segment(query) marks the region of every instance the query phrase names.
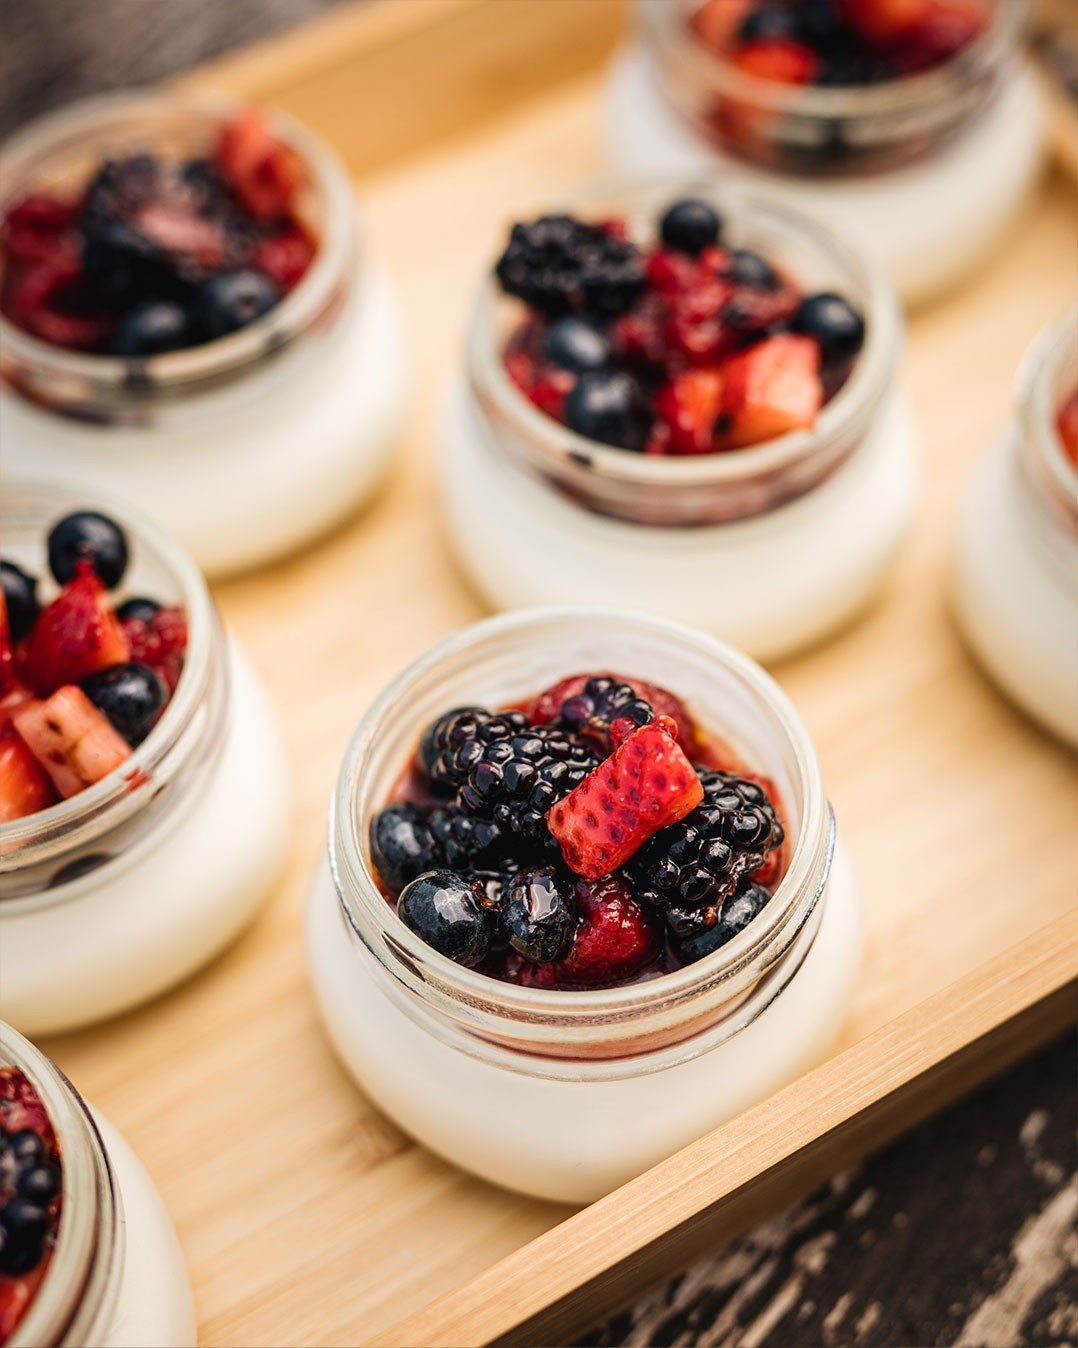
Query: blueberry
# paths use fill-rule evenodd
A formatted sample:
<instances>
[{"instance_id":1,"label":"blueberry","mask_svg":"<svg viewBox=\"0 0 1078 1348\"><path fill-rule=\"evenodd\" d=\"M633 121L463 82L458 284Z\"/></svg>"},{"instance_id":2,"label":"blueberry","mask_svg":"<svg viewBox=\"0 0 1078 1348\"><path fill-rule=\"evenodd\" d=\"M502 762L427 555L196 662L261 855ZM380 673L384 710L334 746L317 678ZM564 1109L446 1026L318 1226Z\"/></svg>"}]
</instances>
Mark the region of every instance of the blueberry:
<instances>
[{"instance_id":1,"label":"blueberry","mask_svg":"<svg viewBox=\"0 0 1078 1348\"><path fill-rule=\"evenodd\" d=\"M693 931L674 941L675 952L684 963L692 963L712 953L731 940L760 913L770 897L767 890L745 879L734 893L725 898L717 912L712 909L700 910L704 918Z\"/></svg>"},{"instance_id":2,"label":"blueberry","mask_svg":"<svg viewBox=\"0 0 1078 1348\"><path fill-rule=\"evenodd\" d=\"M130 357L154 355L193 345L197 337L187 310L178 302L162 299L149 299L135 306L120 319L113 340L114 354Z\"/></svg>"},{"instance_id":3,"label":"blueberry","mask_svg":"<svg viewBox=\"0 0 1078 1348\"><path fill-rule=\"evenodd\" d=\"M45 1148L41 1137L33 1129L25 1128L10 1135L7 1139L4 1150L10 1155L20 1168L42 1164L45 1157Z\"/></svg>"},{"instance_id":4,"label":"blueberry","mask_svg":"<svg viewBox=\"0 0 1078 1348\"><path fill-rule=\"evenodd\" d=\"M784 5L772 3L765 3L748 15L742 22L737 31L737 42L742 44L758 41L783 40L797 40L800 36L798 21L793 12Z\"/></svg>"},{"instance_id":5,"label":"blueberry","mask_svg":"<svg viewBox=\"0 0 1078 1348\"><path fill-rule=\"evenodd\" d=\"M412 804L394 804L380 811L373 819L370 826L370 842L372 857L380 877L391 890L398 891L421 873L431 870L437 863L436 847L423 810Z\"/></svg>"},{"instance_id":6,"label":"blueberry","mask_svg":"<svg viewBox=\"0 0 1078 1348\"><path fill-rule=\"evenodd\" d=\"M590 372L582 375L566 400L565 412L567 425L579 434L592 440L641 453L647 445L653 421L653 414L650 404L638 382L631 376L620 370Z\"/></svg>"},{"instance_id":7,"label":"blueberry","mask_svg":"<svg viewBox=\"0 0 1078 1348\"><path fill-rule=\"evenodd\" d=\"M22 1171L17 1186L18 1195L29 1202L46 1206L60 1192L60 1174L54 1166L44 1165Z\"/></svg>"},{"instance_id":8,"label":"blueberry","mask_svg":"<svg viewBox=\"0 0 1078 1348\"><path fill-rule=\"evenodd\" d=\"M493 936L493 920L483 907L477 889L464 877L448 870L434 870L421 875L407 885L399 896L397 910L404 923L436 951L465 966L473 966L481 962L488 952Z\"/></svg>"},{"instance_id":9,"label":"blueberry","mask_svg":"<svg viewBox=\"0 0 1078 1348\"><path fill-rule=\"evenodd\" d=\"M31 629L36 619L39 608L36 593L37 581L13 562L0 560L0 583L6 603L11 639L18 642Z\"/></svg>"},{"instance_id":10,"label":"blueberry","mask_svg":"<svg viewBox=\"0 0 1078 1348\"><path fill-rule=\"evenodd\" d=\"M50 1224L46 1210L34 1203L20 1198L16 1198L7 1204L0 1215L0 1225L4 1236L3 1247L0 1253L0 1271L15 1276L32 1271L40 1262Z\"/></svg>"},{"instance_id":11,"label":"blueberry","mask_svg":"<svg viewBox=\"0 0 1078 1348\"><path fill-rule=\"evenodd\" d=\"M136 619L147 623L151 621L156 613L160 611L161 605L156 601L146 597L139 596L130 598L117 607L117 615L121 622L131 619Z\"/></svg>"},{"instance_id":12,"label":"blueberry","mask_svg":"<svg viewBox=\"0 0 1078 1348\"><path fill-rule=\"evenodd\" d=\"M132 747L140 744L151 730L168 698L168 688L156 672L144 664L131 662L112 666L89 676L82 684L85 693Z\"/></svg>"},{"instance_id":13,"label":"blueberry","mask_svg":"<svg viewBox=\"0 0 1078 1348\"><path fill-rule=\"evenodd\" d=\"M865 324L861 315L842 297L832 293L826 292L810 296L802 302L794 318L793 328L818 340L824 363L836 363L851 360L862 348L865 336Z\"/></svg>"},{"instance_id":14,"label":"blueberry","mask_svg":"<svg viewBox=\"0 0 1078 1348\"><path fill-rule=\"evenodd\" d=\"M721 220L715 210L705 201L690 198L677 201L667 209L660 222L660 234L663 244L672 249L696 256L705 248L717 243L721 230Z\"/></svg>"},{"instance_id":15,"label":"blueberry","mask_svg":"<svg viewBox=\"0 0 1078 1348\"><path fill-rule=\"evenodd\" d=\"M196 297L195 306L197 317L208 338L219 338L249 325L270 310L280 299L278 288L262 273L251 269L219 273L202 284Z\"/></svg>"},{"instance_id":16,"label":"blueberry","mask_svg":"<svg viewBox=\"0 0 1078 1348\"><path fill-rule=\"evenodd\" d=\"M779 284L779 278L767 261L758 254L746 249L737 249L730 254L730 261L725 273L727 277L738 284L768 290L774 290Z\"/></svg>"},{"instance_id":17,"label":"blueberry","mask_svg":"<svg viewBox=\"0 0 1078 1348\"><path fill-rule=\"evenodd\" d=\"M65 584L74 578L79 562L87 561L104 585L110 589L115 587L123 577L128 563L128 549L125 535L118 525L106 516L90 511L79 511L66 516L55 525L48 536L48 554L50 570L59 584Z\"/></svg>"},{"instance_id":18,"label":"blueberry","mask_svg":"<svg viewBox=\"0 0 1078 1348\"><path fill-rule=\"evenodd\" d=\"M549 870L531 870L522 873L513 879L505 892L502 913L502 923L511 947L526 958L535 962L551 962L563 954L570 941L573 924L573 912Z\"/></svg>"},{"instance_id":19,"label":"blueberry","mask_svg":"<svg viewBox=\"0 0 1078 1348\"><path fill-rule=\"evenodd\" d=\"M591 322L576 316L566 316L552 323L544 337L542 351L545 358L561 368L579 373L601 369L609 363L612 353L611 343L605 334Z\"/></svg>"}]
</instances>

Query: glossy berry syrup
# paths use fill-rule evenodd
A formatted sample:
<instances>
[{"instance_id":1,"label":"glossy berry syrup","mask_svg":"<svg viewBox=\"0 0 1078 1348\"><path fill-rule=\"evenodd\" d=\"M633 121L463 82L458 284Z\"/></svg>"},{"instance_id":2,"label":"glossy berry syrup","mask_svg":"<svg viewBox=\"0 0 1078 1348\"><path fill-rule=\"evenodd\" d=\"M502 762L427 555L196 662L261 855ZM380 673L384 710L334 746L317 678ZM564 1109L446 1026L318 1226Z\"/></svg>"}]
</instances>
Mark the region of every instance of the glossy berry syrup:
<instances>
[{"instance_id":1,"label":"glossy berry syrup","mask_svg":"<svg viewBox=\"0 0 1078 1348\"><path fill-rule=\"evenodd\" d=\"M26 1313L46 1273L55 1243L61 1208L61 1169L57 1140L40 1099L28 1079L15 1068L0 1068L0 1346L8 1342Z\"/></svg>"},{"instance_id":2,"label":"glossy berry syrup","mask_svg":"<svg viewBox=\"0 0 1078 1348\"><path fill-rule=\"evenodd\" d=\"M738 768L725 748L702 730L679 698L652 684L611 673L568 677L521 706L495 711L477 707L451 709L428 727L390 802L371 820L370 853L387 899L409 927L440 953L501 981L553 989L609 987L654 977L702 958L730 940L762 910L784 874L785 838L773 785Z\"/></svg>"}]
</instances>

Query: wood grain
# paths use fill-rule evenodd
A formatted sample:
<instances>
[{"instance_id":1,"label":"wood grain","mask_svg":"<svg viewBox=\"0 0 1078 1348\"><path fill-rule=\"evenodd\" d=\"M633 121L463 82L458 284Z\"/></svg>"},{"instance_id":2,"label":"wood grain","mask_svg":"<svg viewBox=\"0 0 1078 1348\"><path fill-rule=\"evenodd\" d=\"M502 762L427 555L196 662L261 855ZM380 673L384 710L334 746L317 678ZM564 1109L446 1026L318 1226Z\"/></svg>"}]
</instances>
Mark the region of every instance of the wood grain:
<instances>
[{"instance_id":1,"label":"wood grain","mask_svg":"<svg viewBox=\"0 0 1078 1348\"><path fill-rule=\"evenodd\" d=\"M330 1055L316 1021L304 969L301 928L306 885L324 842L325 810L345 741L367 703L404 662L481 611L448 562L439 530L433 461L439 397L456 362L470 294L507 220L601 172L598 70L578 79L574 42L593 64L611 40L607 0L526 0L502 23L514 0L410 0L371 12L338 10L314 29L214 66L197 78L282 103L340 148L356 172L373 248L395 274L412 343L413 397L397 471L381 498L354 524L288 563L218 589L222 610L261 669L283 725L294 771L297 814L291 866L260 922L232 951L181 990L102 1029L52 1040L45 1046L140 1151L173 1213L193 1272L204 1344L377 1342L392 1325L562 1222L567 1211L497 1191L456 1171L411 1144L359 1095ZM856 857L868 898L869 953L842 1040L851 1046L997 957L1075 907L1074 761L1007 706L969 663L948 620L945 584L953 516L973 463L1008 415L1012 373L1029 338L1059 311L1073 276L1074 198L1056 177L982 279L915 320L906 374L925 432L925 488L914 536L882 601L864 621L825 647L777 669L815 736L842 830ZM392 49L402 82L381 82ZM395 119L411 128L393 142Z\"/></svg>"}]
</instances>

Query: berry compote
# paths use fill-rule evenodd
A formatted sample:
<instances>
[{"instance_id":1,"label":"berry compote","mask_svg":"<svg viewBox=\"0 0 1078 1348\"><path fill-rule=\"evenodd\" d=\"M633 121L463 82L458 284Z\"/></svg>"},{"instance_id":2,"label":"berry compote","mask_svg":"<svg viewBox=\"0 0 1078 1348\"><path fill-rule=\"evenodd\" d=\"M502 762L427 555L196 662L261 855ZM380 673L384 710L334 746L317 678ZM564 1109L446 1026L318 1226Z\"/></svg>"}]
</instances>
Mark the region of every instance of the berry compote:
<instances>
[{"instance_id":1,"label":"berry compote","mask_svg":"<svg viewBox=\"0 0 1078 1348\"><path fill-rule=\"evenodd\" d=\"M785 834L773 784L741 769L727 749L702 729L679 698L658 686L619 674L572 675L522 705L495 711L477 707L451 709L428 726L417 752L387 803L370 822L370 851L384 892L404 922L436 951L492 977L525 986L558 989L611 987L657 976L701 959L734 937L762 910L785 872Z\"/></svg>"},{"instance_id":2,"label":"berry compote","mask_svg":"<svg viewBox=\"0 0 1078 1348\"><path fill-rule=\"evenodd\" d=\"M248 110L225 123L204 158L174 159L149 151L103 161L87 182L68 189L44 188L30 191L8 204L0 224L0 310L15 326L52 345L87 352L140 358L198 345L243 328L270 310L305 275L318 245L304 221L302 204L309 173L298 154L273 136L259 113Z\"/></svg>"},{"instance_id":3,"label":"berry compote","mask_svg":"<svg viewBox=\"0 0 1078 1348\"><path fill-rule=\"evenodd\" d=\"M129 566L126 533L111 519L94 511L77 511L59 520L48 534L46 549L50 576L46 582L58 588L47 601L39 596L39 579L14 561L0 558L0 823L32 815L91 786L117 768L148 735L169 702L179 680L188 640L185 611L144 596L115 597Z\"/></svg>"},{"instance_id":4,"label":"berry compote","mask_svg":"<svg viewBox=\"0 0 1078 1348\"><path fill-rule=\"evenodd\" d=\"M521 300L527 310L510 336L503 356L510 379L538 408L586 438L628 451L657 455L696 455L736 451L813 425L820 410L845 383L865 340L865 319L848 299L830 292L806 293L772 260L726 241L721 217L708 202L689 198L669 203L646 240L634 241L627 221L617 218L588 222L566 214L516 224L494 272L503 291Z\"/></svg>"},{"instance_id":5,"label":"berry compote","mask_svg":"<svg viewBox=\"0 0 1078 1348\"><path fill-rule=\"evenodd\" d=\"M0 1345L6 1344L16 1331L45 1276L52 1254L60 1219L61 1195L61 1166L57 1140L42 1103L29 1079L19 1069L0 1067Z\"/></svg>"},{"instance_id":6,"label":"berry compote","mask_svg":"<svg viewBox=\"0 0 1078 1348\"><path fill-rule=\"evenodd\" d=\"M1074 467L1078 470L1078 389L1062 405L1057 417L1057 428L1066 456Z\"/></svg>"}]
</instances>

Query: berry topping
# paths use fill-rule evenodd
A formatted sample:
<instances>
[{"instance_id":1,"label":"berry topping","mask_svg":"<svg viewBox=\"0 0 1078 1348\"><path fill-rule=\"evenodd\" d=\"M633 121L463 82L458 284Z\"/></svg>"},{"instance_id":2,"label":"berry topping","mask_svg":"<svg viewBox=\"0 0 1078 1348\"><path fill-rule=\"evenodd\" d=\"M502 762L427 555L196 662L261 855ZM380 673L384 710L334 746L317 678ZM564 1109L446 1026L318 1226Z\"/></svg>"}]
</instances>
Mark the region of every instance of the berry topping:
<instances>
[{"instance_id":1,"label":"berry topping","mask_svg":"<svg viewBox=\"0 0 1078 1348\"><path fill-rule=\"evenodd\" d=\"M0 731L0 824L34 814L51 806L58 798L49 776L19 734L12 727Z\"/></svg>"},{"instance_id":2,"label":"berry topping","mask_svg":"<svg viewBox=\"0 0 1078 1348\"><path fill-rule=\"evenodd\" d=\"M156 601L147 597L139 596L130 598L119 605L116 610L117 616L123 624L130 619L137 619L143 623L150 623L161 608L160 604Z\"/></svg>"},{"instance_id":3,"label":"berry topping","mask_svg":"<svg viewBox=\"0 0 1078 1348\"><path fill-rule=\"evenodd\" d=\"M126 537L118 525L105 516L93 511L79 511L64 517L51 530L48 537L49 567L55 579L62 585L74 580L81 563L86 563L106 588L111 589L118 585L127 569L128 551Z\"/></svg>"},{"instance_id":4,"label":"berry topping","mask_svg":"<svg viewBox=\"0 0 1078 1348\"><path fill-rule=\"evenodd\" d=\"M503 289L546 315L557 316L575 311L606 319L628 311L644 289L644 258L635 244L599 225L587 224L567 215L543 216L531 223L514 225L507 248L497 263L496 273Z\"/></svg>"},{"instance_id":5,"label":"berry topping","mask_svg":"<svg viewBox=\"0 0 1078 1348\"><path fill-rule=\"evenodd\" d=\"M39 611L36 580L13 562L0 560L0 586L6 606L10 640L19 642L31 629Z\"/></svg>"},{"instance_id":6,"label":"berry topping","mask_svg":"<svg viewBox=\"0 0 1078 1348\"><path fill-rule=\"evenodd\" d=\"M536 963L550 962L558 959L569 943L575 919L574 909L562 890L554 873L549 870L528 870L514 877L507 887L502 900L502 923L511 947L525 958Z\"/></svg>"},{"instance_id":7,"label":"berry topping","mask_svg":"<svg viewBox=\"0 0 1078 1348\"><path fill-rule=\"evenodd\" d=\"M278 289L266 275L254 270L241 270L222 273L207 280L201 288L195 300L195 310L202 329L211 338L218 338L245 327L272 309L280 297Z\"/></svg>"},{"instance_id":8,"label":"berry topping","mask_svg":"<svg viewBox=\"0 0 1078 1348\"><path fill-rule=\"evenodd\" d=\"M550 831L559 844L566 864L576 873L593 881L618 870L657 831L680 820L703 799L703 788L688 759L664 725L655 723L634 730L569 796L552 807L547 819Z\"/></svg>"},{"instance_id":9,"label":"berry topping","mask_svg":"<svg viewBox=\"0 0 1078 1348\"><path fill-rule=\"evenodd\" d=\"M581 375L565 403L565 419L568 426L582 436L623 449L642 452L647 446L653 420L652 410L640 384L633 376L619 370L600 370Z\"/></svg>"},{"instance_id":10,"label":"berry topping","mask_svg":"<svg viewBox=\"0 0 1078 1348\"><path fill-rule=\"evenodd\" d=\"M439 850L427 821L429 812L409 802L386 807L373 818L370 828L370 848L375 866L384 883L397 892L423 872L435 869L439 862Z\"/></svg>"},{"instance_id":11,"label":"berry topping","mask_svg":"<svg viewBox=\"0 0 1078 1348\"><path fill-rule=\"evenodd\" d=\"M104 586L84 561L77 575L41 613L28 639L25 664L26 681L41 696L47 695L66 683L79 683L91 674L127 660L129 652L125 636L109 601Z\"/></svg>"},{"instance_id":12,"label":"berry topping","mask_svg":"<svg viewBox=\"0 0 1078 1348\"><path fill-rule=\"evenodd\" d=\"M545 358L561 369L582 373L601 369L611 361L612 345L605 333L595 324L575 315L567 315L551 324L547 330L542 343L542 351Z\"/></svg>"},{"instance_id":13,"label":"berry topping","mask_svg":"<svg viewBox=\"0 0 1078 1348\"><path fill-rule=\"evenodd\" d=\"M853 360L864 344L865 326L863 318L843 297L830 293L820 293L806 298L797 310L793 324L795 330L814 338L818 344L823 362L837 364Z\"/></svg>"},{"instance_id":14,"label":"berry topping","mask_svg":"<svg viewBox=\"0 0 1078 1348\"><path fill-rule=\"evenodd\" d=\"M397 911L404 923L435 950L466 966L474 966L484 959L491 945L493 923L481 900L486 895L481 886L449 870L432 870L421 875L404 887L397 902Z\"/></svg>"},{"instance_id":15,"label":"berry topping","mask_svg":"<svg viewBox=\"0 0 1078 1348\"><path fill-rule=\"evenodd\" d=\"M0 1344L9 1342L37 1292L51 1255L59 1219L62 1184L60 1161L55 1136L36 1091L26 1077L15 1068L1 1068L0 1073Z\"/></svg>"},{"instance_id":16,"label":"berry topping","mask_svg":"<svg viewBox=\"0 0 1078 1348\"><path fill-rule=\"evenodd\" d=\"M559 984L582 987L606 986L631 980L659 957L662 945L661 923L634 899L626 883L617 876L608 876L594 882L578 881L573 893L582 919L568 954L558 964L556 973Z\"/></svg>"},{"instance_id":17,"label":"berry topping","mask_svg":"<svg viewBox=\"0 0 1078 1348\"><path fill-rule=\"evenodd\" d=\"M118 323L113 338L113 350L115 354L132 357L159 354L192 345L192 323L188 310L181 304L170 300L160 299L146 301L129 310Z\"/></svg>"},{"instance_id":18,"label":"berry topping","mask_svg":"<svg viewBox=\"0 0 1078 1348\"><path fill-rule=\"evenodd\" d=\"M43 702L30 702L19 708L12 717L13 727L50 778L60 795L67 798L96 783L125 761L131 751L129 745L79 687L66 686L59 689Z\"/></svg>"},{"instance_id":19,"label":"berry topping","mask_svg":"<svg viewBox=\"0 0 1078 1348\"><path fill-rule=\"evenodd\" d=\"M1078 469L1078 390L1064 404L1058 415L1057 428L1065 453L1073 465ZM14 631L14 619L12 619L12 626Z\"/></svg>"},{"instance_id":20,"label":"berry topping","mask_svg":"<svg viewBox=\"0 0 1078 1348\"><path fill-rule=\"evenodd\" d=\"M627 733L652 721L656 715L650 703L639 695L633 684L606 676L588 678L581 688L568 693L559 704L557 715L559 724L574 735L588 739L607 752L626 735L614 735L615 727Z\"/></svg>"},{"instance_id":21,"label":"berry topping","mask_svg":"<svg viewBox=\"0 0 1078 1348\"><path fill-rule=\"evenodd\" d=\"M672 943L678 958L685 964L693 963L712 953L730 940L748 925L762 910L771 896L765 888L747 879L739 884L736 890L717 903L691 909L683 914L682 936L674 935Z\"/></svg>"},{"instance_id":22,"label":"berry topping","mask_svg":"<svg viewBox=\"0 0 1078 1348\"><path fill-rule=\"evenodd\" d=\"M660 237L665 247L696 257L706 248L717 245L721 230L721 219L708 202L696 199L683 199L672 204L664 213L660 222Z\"/></svg>"},{"instance_id":23,"label":"berry topping","mask_svg":"<svg viewBox=\"0 0 1078 1348\"><path fill-rule=\"evenodd\" d=\"M90 676L83 684L83 691L131 746L136 746L144 740L159 717L169 697L169 690L163 679L149 666L134 661L110 667Z\"/></svg>"},{"instance_id":24,"label":"berry topping","mask_svg":"<svg viewBox=\"0 0 1078 1348\"><path fill-rule=\"evenodd\" d=\"M729 444L736 447L748 446L813 425L823 401L823 391L819 376L820 355L817 345L810 338L784 334L752 347L730 360L725 367L720 420L721 433Z\"/></svg>"},{"instance_id":25,"label":"berry topping","mask_svg":"<svg viewBox=\"0 0 1078 1348\"><path fill-rule=\"evenodd\" d=\"M757 253L747 249L736 249L731 252L727 269L725 274L738 285L770 290L776 289L780 283L779 277L769 263Z\"/></svg>"}]
</instances>

